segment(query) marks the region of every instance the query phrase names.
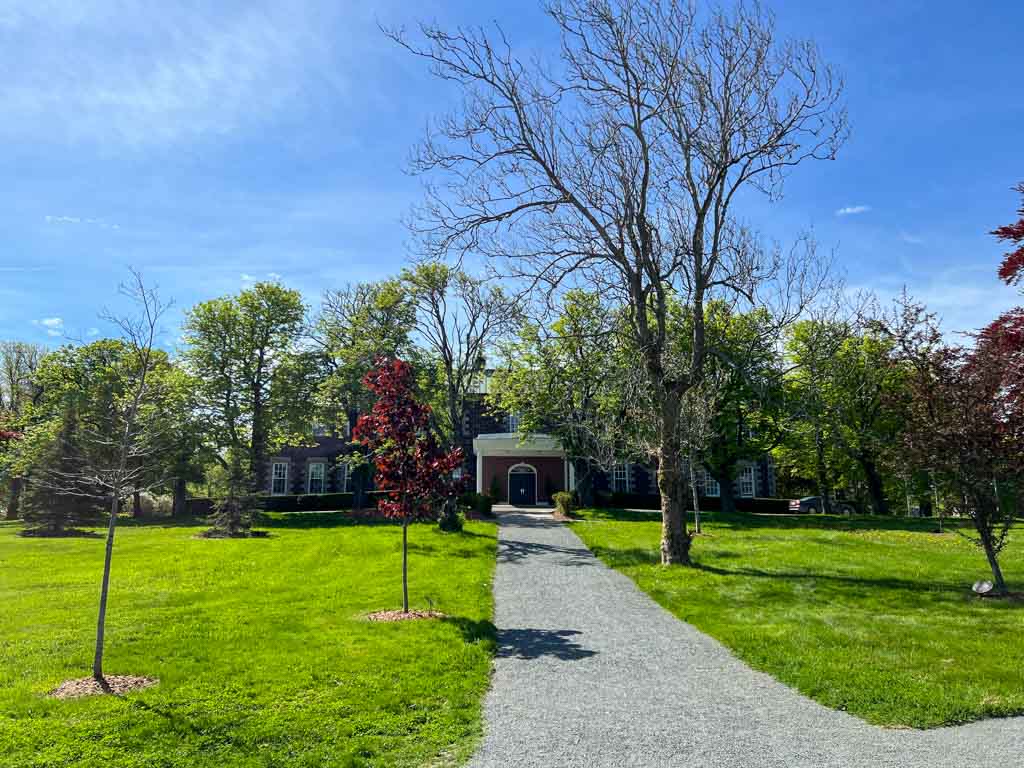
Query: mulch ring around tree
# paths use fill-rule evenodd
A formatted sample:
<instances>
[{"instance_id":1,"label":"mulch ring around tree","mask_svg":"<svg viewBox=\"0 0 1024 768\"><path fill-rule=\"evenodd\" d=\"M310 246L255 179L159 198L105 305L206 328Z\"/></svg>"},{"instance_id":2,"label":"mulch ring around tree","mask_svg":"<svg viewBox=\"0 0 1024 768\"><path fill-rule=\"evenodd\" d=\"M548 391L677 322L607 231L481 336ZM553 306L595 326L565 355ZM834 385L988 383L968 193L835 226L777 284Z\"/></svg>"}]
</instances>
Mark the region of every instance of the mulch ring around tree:
<instances>
[{"instance_id":1,"label":"mulch ring around tree","mask_svg":"<svg viewBox=\"0 0 1024 768\"><path fill-rule=\"evenodd\" d=\"M429 610L425 611L421 610L411 610L406 612L399 610L386 610L368 614L366 618L371 621L378 622L394 622L411 620L432 619L440 619L447 618L445 614L437 611Z\"/></svg>"},{"instance_id":2,"label":"mulch ring around tree","mask_svg":"<svg viewBox=\"0 0 1024 768\"><path fill-rule=\"evenodd\" d=\"M113 694L120 695L150 687L159 683L158 679L141 676L121 675L109 675L104 677L105 687L93 677L82 678L64 681L61 685L49 694L52 698L67 699L95 695Z\"/></svg>"}]
</instances>

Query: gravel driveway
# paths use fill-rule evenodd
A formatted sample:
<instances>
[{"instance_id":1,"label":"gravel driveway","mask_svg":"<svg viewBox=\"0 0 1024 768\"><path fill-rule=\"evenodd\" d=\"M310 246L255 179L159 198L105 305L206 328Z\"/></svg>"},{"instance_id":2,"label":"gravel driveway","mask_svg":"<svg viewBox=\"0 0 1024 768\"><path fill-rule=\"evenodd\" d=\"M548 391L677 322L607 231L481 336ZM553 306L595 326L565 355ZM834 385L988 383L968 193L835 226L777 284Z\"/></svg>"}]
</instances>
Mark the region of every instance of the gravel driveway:
<instances>
[{"instance_id":1,"label":"gravel driveway","mask_svg":"<svg viewBox=\"0 0 1024 768\"><path fill-rule=\"evenodd\" d=\"M999 768L1024 765L1024 717L984 721L963 726L925 731L883 729L814 703L768 676L748 668L719 643L669 614L636 588L630 580L599 562L572 531L545 515L510 512L500 517L500 546L494 587L499 644L492 685L485 704L486 739L471 765L477 768L646 766L705 766L718 768L860 766Z\"/></svg>"}]
</instances>

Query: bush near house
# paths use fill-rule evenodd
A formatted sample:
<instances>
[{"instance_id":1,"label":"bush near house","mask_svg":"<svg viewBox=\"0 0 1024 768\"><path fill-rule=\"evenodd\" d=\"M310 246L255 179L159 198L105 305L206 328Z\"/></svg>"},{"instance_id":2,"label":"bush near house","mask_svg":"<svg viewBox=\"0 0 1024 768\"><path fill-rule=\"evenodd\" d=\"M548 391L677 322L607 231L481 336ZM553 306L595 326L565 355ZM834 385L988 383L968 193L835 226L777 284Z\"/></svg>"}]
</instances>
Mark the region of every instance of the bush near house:
<instances>
[{"instance_id":1,"label":"bush near house","mask_svg":"<svg viewBox=\"0 0 1024 768\"><path fill-rule=\"evenodd\" d=\"M575 497L575 493L565 492L557 492L552 495L552 500L555 505L557 512L564 517L568 517L572 515L578 505Z\"/></svg>"},{"instance_id":2,"label":"bush near house","mask_svg":"<svg viewBox=\"0 0 1024 768\"><path fill-rule=\"evenodd\" d=\"M482 517L493 517L493 508L494 500L490 495L473 492L467 492L460 497L459 502L461 506L471 509L478 515Z\"/></svg>"}]
</instances>

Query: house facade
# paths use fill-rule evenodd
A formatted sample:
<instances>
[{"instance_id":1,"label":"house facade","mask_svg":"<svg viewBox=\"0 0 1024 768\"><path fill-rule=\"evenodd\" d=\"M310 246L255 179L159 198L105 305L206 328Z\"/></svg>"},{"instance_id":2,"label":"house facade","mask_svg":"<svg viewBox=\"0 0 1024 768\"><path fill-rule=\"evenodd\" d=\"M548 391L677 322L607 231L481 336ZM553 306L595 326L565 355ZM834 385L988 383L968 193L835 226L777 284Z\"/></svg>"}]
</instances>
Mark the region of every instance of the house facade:
<instances>
[{"instance_id":1,"label":"house facade","mask_svg":"<svg viewBox=\"0 0 1024 768\"><path fill-rule=\"evenodd\" d=\"M488 406L482 391L469 399L464 410L462 426L465 461L462 469L470 489L494 495L496 502L527 506L550 503L553 493L575 489L575 473L572 464L556 438L542 434L522 436L516 415L497 412ZM284 447L269 459L266 492L271 495L292 495L353 492L358 480L343 458L354 450L348 429L345 433L337 436L317 435L310 446ZM594 488L599 491L646 496L658 494L655 470L641 463L622 462L607 472L597 472L594 478ZM770 454L755 461L740 463L734 485L735 498L775 497L775 474ZM714 498L720 496L721 487L707 471L702 468L695 471L699 496Z\"/></svg>"},{"instance_id":2,"label":"house facade","mask_svg":"<svg viewBox=\"0 0 1024 768\"><path fill-rule=\"evenodd\" d=\"M268 459L267 484L263 491L274 496L353 492L353 477L347 463L341 459L353 450L349 437L320 435L313 438L315 444L310 446L285 446Z\"/></svg>"}]
</instances>

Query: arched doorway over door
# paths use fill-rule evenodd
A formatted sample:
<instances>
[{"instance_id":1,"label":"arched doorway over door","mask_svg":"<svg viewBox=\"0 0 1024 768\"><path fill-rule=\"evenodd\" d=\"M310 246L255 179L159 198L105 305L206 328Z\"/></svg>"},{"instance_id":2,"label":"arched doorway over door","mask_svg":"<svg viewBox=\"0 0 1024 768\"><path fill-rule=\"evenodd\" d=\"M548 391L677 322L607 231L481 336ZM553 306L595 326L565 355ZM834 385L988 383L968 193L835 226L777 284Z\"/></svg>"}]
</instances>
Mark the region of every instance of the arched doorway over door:
<instances>
[{"instance_id":1,"label":"arched doorway over door","mask_svg":"<svg viewBox=\"0 0 1024 768\"><path fill-rule=\"evenodd\" d=\"M521 463L510 467L508 474L508 500L511 505L535 505L537 497L537 473L535 468L529 464Z\"/></svg>"}]
</instances>

